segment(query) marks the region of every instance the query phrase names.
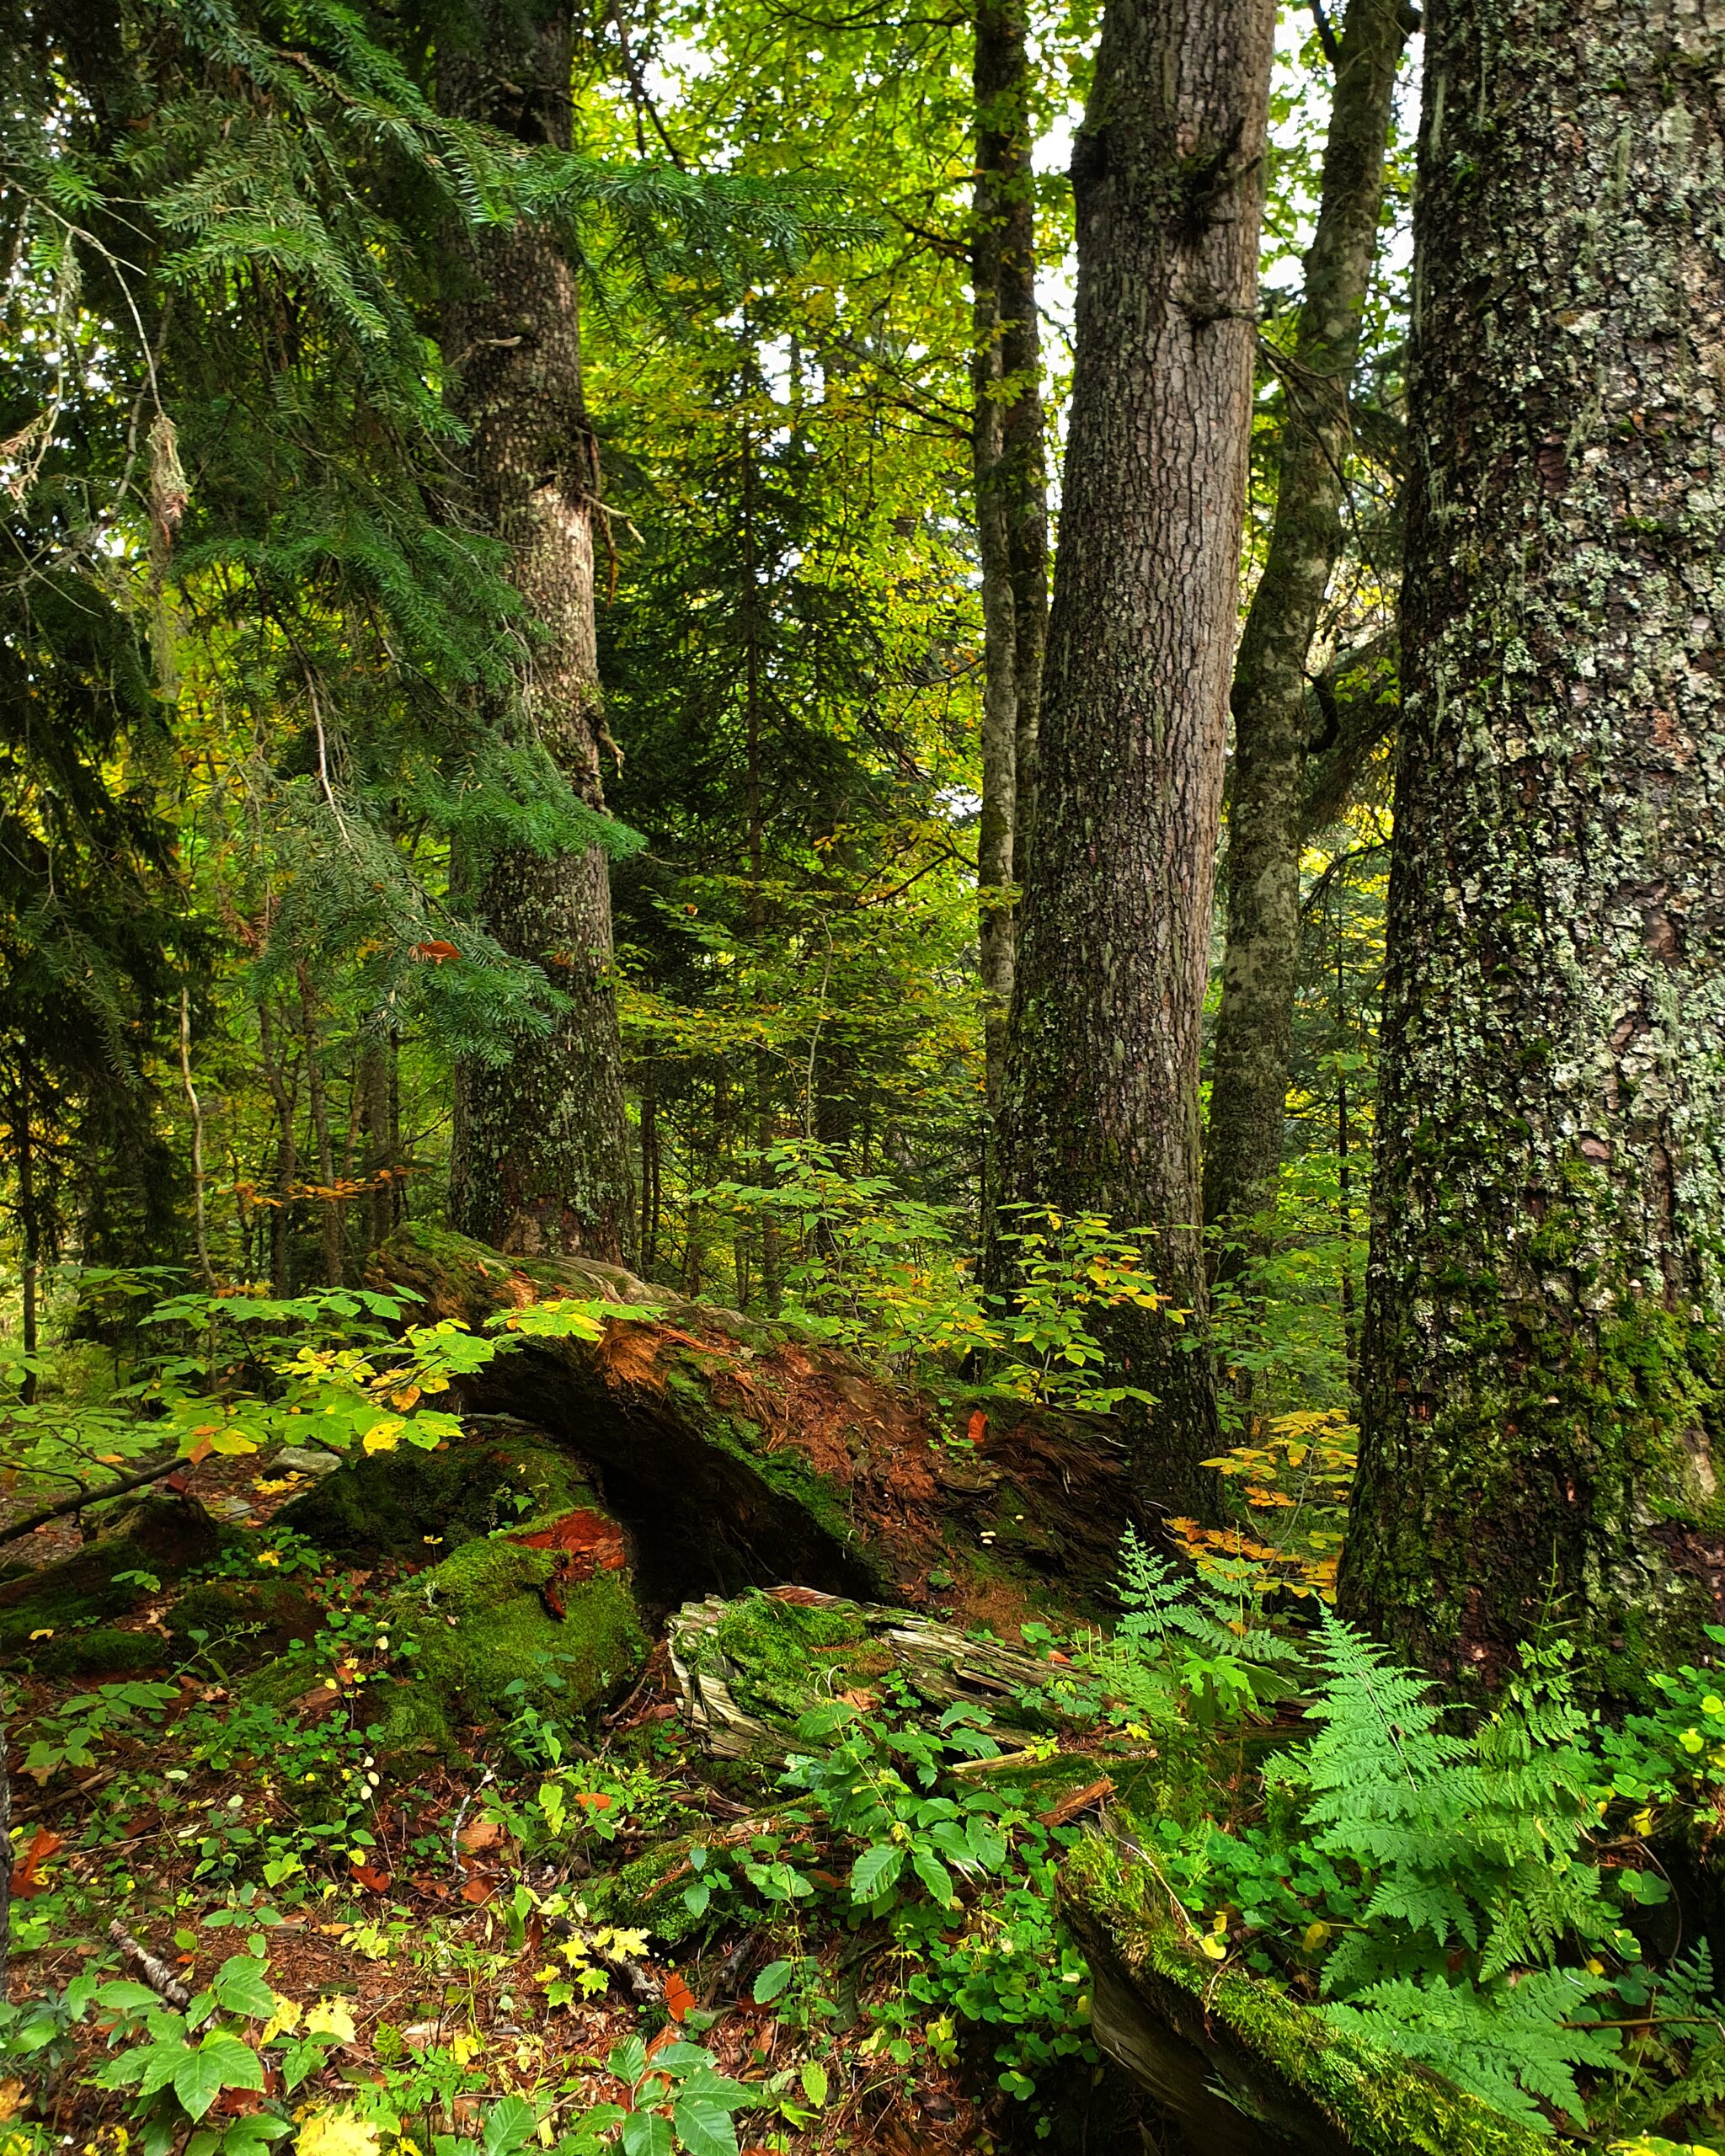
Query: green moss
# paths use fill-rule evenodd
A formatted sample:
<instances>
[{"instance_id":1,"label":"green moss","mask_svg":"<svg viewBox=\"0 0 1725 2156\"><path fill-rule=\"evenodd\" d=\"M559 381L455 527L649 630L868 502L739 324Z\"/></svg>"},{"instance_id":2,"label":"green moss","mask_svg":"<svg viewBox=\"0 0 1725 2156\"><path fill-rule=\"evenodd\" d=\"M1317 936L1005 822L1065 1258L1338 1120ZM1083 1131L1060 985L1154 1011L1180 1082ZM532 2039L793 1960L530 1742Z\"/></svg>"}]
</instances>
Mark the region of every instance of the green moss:
<instances>
[{"instance_id":1,"label":"green moss","mask_svg":"<svg viewBox=\"0 0 1725 2156\"><path fill-rule=\"evenodd\" d=\"M595 1922L646 1931L663 1945L677 1945L707 1919L691 1913L682 1896L695 1876L687 1860L696 1838L683 1837L654 1846L614 1872L603 1874L585 1883L580 1889L581 1902Z\"/></svg>"},{"instance_id":2,"label":"green moss","mask_svg":"<svg viewBox=\"0 0 1725 2156\"><path fill-rule=\"evenodd\" d=\"M561 1452L512 1433L457 1444L429 1454L410 1448L351 1460L281 1509L280 1522L342 1561L367 1565L386 1556L423 1561L430 1545L449 1550L531 1513L560 1512L595 1502L576 1465Z\"/></svg>"},{"instance_id":3,"label":"green moss","mask_svg":"<svg viewBox=\"0 0 1725 2156\"><path fill-rule=\"evenodd\" d=\"M56 1677L109 1676L162 1669L170 1660L168 1643L156 1632L131 1632L101 1626L59 1634L51 1641L35 1643L29 1652L32 1667L38 1674Z\"/></svg>"},{"instance_id":4,"label":"green moss","mask_svg":"<svg viewBox=\"0 0 1725 2156\"><path fill-rule=\"evenodd\" d=\"M493 1724L511 1718L524 1704L559 1718L579 1716L611 1696L640 1669L648 1645L627 1579L613 1572L560 1589L565 1615L555 1617L541 1592L557 1571L554 1554L526 1548L506 1535L469 1543L387 1598L384 1614L393 1637L416 1644L412 1679L394 1689L380 1742L393 1752L430 1750L451 1757L460 1751L456 1732L464 1723Z\"/></svg>"},{"instance_id":5,"label":"green moss","mask_svg":"<svg viewBox=\"0 0 1725 2156\"><path fill-rule=\"evenodd\" d=\"M734 1667L729 1684L739 1705L764 1719L796 1719L817 1699L882 1676L895 1665L892 1653L872 1638L856 1604L830 1608L788 1603L755 1592L729 1604L712 1635L711 1647Z\"/></svg>"},{"instance_id":6,"label":"green moss","mask_svg":"<svg viewBox=\"0 0 1725 2156\"><path fill-rule=\"evenodd\" d=\"M1551 2143L1426 2068L1334 2026L1269 1982L1231 1969L1221 1972L1192 1950L1167 1914L1167 1897L1144 1867L1130 1862L1115 1843L1091 1835L1074 1849L1062 1870L1061 1893L1081 1935L1093 1929L1132 1981L1146 2013L1167 2028L1172 2041L1183 2040L1172 2017L1158 2010L1154 1978L1196 2006L1206 2042L1232 2041L1279 2098L1285 2093L1314 2108L1338 2132L1339 2149L1369 2156L1533 2156Z\"/></svg>"}]
</instances>

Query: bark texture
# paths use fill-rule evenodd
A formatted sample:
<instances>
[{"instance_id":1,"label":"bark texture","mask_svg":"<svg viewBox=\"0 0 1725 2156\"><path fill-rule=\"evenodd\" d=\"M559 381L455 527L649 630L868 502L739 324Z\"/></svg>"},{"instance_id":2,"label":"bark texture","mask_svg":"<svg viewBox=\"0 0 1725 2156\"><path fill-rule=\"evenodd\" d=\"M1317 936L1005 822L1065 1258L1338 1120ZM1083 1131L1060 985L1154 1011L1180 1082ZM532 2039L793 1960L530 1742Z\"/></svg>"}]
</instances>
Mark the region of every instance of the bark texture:
<instances>
[{"instance_id":1,"label":"bark texture","mask_svg":"<svg viewBox=\"0 0 1725 2156\"><path fill-rule=\"evenodd\" d=\"M1316 224L1293 351L1286 369L1275 512L1267 558L1248 614L1233 675L1235 753L1229 810L1227 938L1204 1162L1204 1218L1231 1230L1219 1263L1228 1273L1262 1236L1246 1225L1273 1214L1279 1182L1300 948L1300 861L1304 845L1311 710L1306 670L1326 594L1342 544L1349 387L1375 254L1395 78L1406 35L1403 0L1350 0L1341 35Z\"/></svg>"},{"instance_id":2,"label":"bark texture","mask_svg":"<svg viewBox=\"0 0 1725 2156\"><path fill-rule=\"evenodd\" d=\"M1028 856L1040 690L1047 630L1047 514L1039 325L1035 288L1035 211L1030 68L1023 0L982 0L976 14L974 77L978 132L972 264L976 355L974 463L985 646L981 807L978 837L980 953L990 1103L998 1105L1013 974L1013 926L1007 895Z\"/></svg>"},{"instance_id":3,"label":"bark texture","mask_svg":"<svg viewBox=\"0 0 1725 2156\"><path fill-rule=\"evenodd\" d=\"M1263 151L1274 6L1247 0L1217 12L1187 0L1112 0L1105 16L1091 103L1072 162L1079 254L1076 360L1041 724L1035 840L1023 881L1002 1141L1002 1190L1012 1198L1107 1213L1119 1226L1147 1229L1158 1283L1201 1321L1204 1294L1199 1234L1199 1064L1247 463ZM1188 1508L1210 1502L1202 1460L1216 1449L1214 1399L1206 1358L1183 1348L1191 1329L1130 1306L1109 1314L1107 1340L1115 1367L1161 1403L1138 1434L1142 1494ZM998 1219L991 1266L1009 1273Z\"/></svg>"},{"instance_id":4,"label":"bark texture","mask_svg":"<svg viewBox=\"0 0 1725 2156\"><path fill-rule=\"evenodd\" d=\"M1719 561L1725 507L1725 141L1718 95L1725 24L1719 5L1649 0L1558 9L1541 0L1439 0L1429 13L1418 199L1404 673L1359 1483L1343 1574L1343 1600L1433 1664L1489 1678L1546 1610L1626 1673L1718 1609L1722 1553L1712 1448L1725 1206L1725 584Z\"/></svg>"},{"instance_id":5,"label":"bark texture","mask_svg":"<svg viewBox=\"0 0 1725 2156\"><path fill-rule=\"evenodd\" d=\"M523 643L519 696L495 723L531 729L583 803L603 808L599 748L604 739L595 646L593 524L600 466L583 399L577 284L555 233L522 221L489 231L473 247L462 296L448 308L445 339L456 407L469 426L470 509L476 522L510 547L513 578L535 630ZM607 861L596 846L547 855L494 846L458 864L468 900L507 951L539 964L566 1005L547 1034L520 1034L506 1066L464 1059L457 1075L450 1211L462 1230L509 1251L623 1256L632 1234L633 1207L619 1033L611 974L612 944ZM572 16L566 5L485 0L474 10L474 43L443 61L440 86L446 109L533 143L569 146Z\"/></svg>"}]
</instances>

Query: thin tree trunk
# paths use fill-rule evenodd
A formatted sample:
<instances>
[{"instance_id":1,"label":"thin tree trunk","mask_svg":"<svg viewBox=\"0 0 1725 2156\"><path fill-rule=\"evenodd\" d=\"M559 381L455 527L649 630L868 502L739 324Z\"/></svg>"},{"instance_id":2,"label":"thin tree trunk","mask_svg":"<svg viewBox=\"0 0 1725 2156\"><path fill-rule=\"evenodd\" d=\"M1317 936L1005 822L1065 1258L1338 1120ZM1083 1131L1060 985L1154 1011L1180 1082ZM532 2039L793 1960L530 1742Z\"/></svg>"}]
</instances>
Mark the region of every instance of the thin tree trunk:
<instances>
[{"instance_id":1,"label":"thin tree trunk","mask_svg":"<svg viewBox=\"0 0 1725 2156\"><path fill-rule=\"evenodd\" d=\"M558 239L546 225L488 227L464 266L467 288L446 309L446 347L453 405L473 431L467 451L474 520L510 548L512 577L534 627L523 651L521 696L494 723L535 734L581 803L603 808L592 542L600 464L583 398L576 281ZM595 846L543 855L495 844L467 848L459 869L466 897L505 949L540 966L566 1004L547 1033L520 1033L505 1065L466 1058L457 1065L451 1182L451 1216L462 1230L508 1251L625 1258L632 1244L633 1207L621 1044L613 985L611 905L606 857ZM446 49L440 65L445 109L536 146L569 147L573 17L567 5L519 9L505 0L483 0L473 49Z\"/></svg>"},{"instance_id":2,"label":"thin tree trunk","mask_svg":"<svg viewBox=\"0 0 1725 2156\"><path fill-rule=\"evenodd\" d=\"M1047 620L1046 508L1039 327L1035 291L1035 205L1027 23L1022 0L980 0L975 19L974 82L977 121L977 171L973 204L972 274L975 357L973 456L984 632L984 693L981 735L982 792L978 835L979 923L988 1097L991 1110L999 1107L1012 979L1014 942L1009 892L1028 856L1040 686Z\"/></svg>"},{"instance_id":3,"label":"thin tree trunk","mask_svg":"<svg viewBox=\"0 0 1725 2156\"><path fill-rule=\"evenodd\" d=\"M208 1246L203 1108L194 1081L190 1058L190 1007L189 986L182 983L179 999L179 1050L183 1086L190 1113L195 1245L204 1285L213 1293L216 1283Z\"/></svg>"},{"instance_id":4,"label":"thin tree trunk","mask_svg":"<svg viewBox=\"0 0 1725 2156\"><path fill-rule=\"evenodd\" d=\"M1107 1314L1103 1335L1115 1379L1154 1393L1158 1407L1135 1419L1140 1496L1194 1510L1214 1504L1212 1479L1200 1464L1218 1445L1212 1374L1200 1340L1206 1298L1199 1230L1199 1068L1251 408L1258 236L1274 4L1247 0L1218 11L1188 0L1111 0L1104 19L1092 101L1073 159L1079 257L1076 360L1041 730L1035 841L1023 882L1002 1142L1004 1189L1017 1200L1108 1214L1119 1228L1147 1230L1149 1265L1188 1324L1127 1304ZM996 1217L990 1265L996 1278L1011 1274Z\"/></svg>"},{"instance_id":5,"label":"thin tree trunk","mask_svg":"<svg viewBox=\"0 0 1725 2156\"><path fill-rule=\"evenodd\" d=\"M34 1107L28 1062L21 1058L13 1110L19 1198L18 1206L22 1252L21 1302L22 1348L27 1368L20 1386L20 1402L28 1406L35 1404L39 1389L33 1364L38 1348L38 1305L40 1243L32 1115Z\"/></svg>"},{"instance_id":6,"label":"thin tree trunk","mask_svg":"<svg viewBox=\"0 0 1725 2156\"><path fill-rule=\"evenodd\" d=\"M1718 13L1650 0L1557 11L1536 0L1436 0L1429 14L1416 232L1404 676L1364 1366L1363 1459L1342 1577L1344 1604L1440 1671L1496 1678L1514 1647L1549 1615L1607 1684L1641 1685L1648 1666L1701 1646L1725 1575L1714 1463L1725 1245L1725 605L1720 445L1725 419L1725 122L1717 98Z\"/></svg>"},{"instance_id":7,"label":"thin tree trunk","mask_svg":"<svg viewBox=\"0 0 1725 2156\"><path fill-rule=\"evenodd\" d=\"M295 1089L289 1090L281 1058L276 1053L274 1027L267 1002L259 1002L259 1042L264 1072L275 1113L277 1128L276 1203L270 1209L270 1260L272 1294L284 1298L292 1293L291 1265L291 1209L297 1171Z\"/></svg>"},{"instance_id":8,"label":"thin tree trunk","mask_svg":"<svg viewBox=\"0 0 1725 2156\"><path fill-rule=\"evenodd\" d=\"M295 969L300 995L311 1116L323 1195L319 1199L326 1284L340 1287L344 1278L344 1235L340 1203L335 1195L336 1176L332 1129L329 1120L315 999L307 968L302 962Z\"/></svg>"},{"instance_id":9,"label":"thin tree trunk","mask_svg":"<svg viewBox=\"0 0 1725 2156\"><path fill-rule=\"evenodd\" d=\"M1285 373L1276 504L1267 559L1247 616L1233 677L1235 754L1229 808L1227 936L1204 1162L1204 1219L1225 1230L1217 1269L1229 1275L1266 1241L1276 1204L1300 956L1300 862L1304 843L1310 718L1306 667L1326 592L1343 542L1343 475L1349 440L1348 391L1375 254L1395 78L1406 35L1404 0L1350 0L1339 46L1317 221L1292 357Z\"/></svg>"}]
</instances>

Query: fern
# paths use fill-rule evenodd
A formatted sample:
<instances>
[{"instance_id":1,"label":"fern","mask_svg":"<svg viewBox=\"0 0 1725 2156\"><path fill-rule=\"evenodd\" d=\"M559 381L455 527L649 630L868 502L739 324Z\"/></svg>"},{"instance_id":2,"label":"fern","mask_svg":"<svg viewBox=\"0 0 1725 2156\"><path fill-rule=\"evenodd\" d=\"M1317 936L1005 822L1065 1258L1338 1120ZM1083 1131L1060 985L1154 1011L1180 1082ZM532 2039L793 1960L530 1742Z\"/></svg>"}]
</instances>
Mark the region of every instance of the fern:
<instances>
[{"instance_id":1,"label":"fern","mask_svg":"<svg viewBox=\"0 0 1725 2156\"><path fill-rule=\"evenodd\" d=\"M1572 1969L1528 1973L1516 1986L1478 1987L1466 1979L1398 1977L1373 1986L1346 2003L1331 2003L1323 2009L1327 2019L1437 2070L1461 2087L1538 2132L1550 2131L1539 2104L1546 2103L1584 2125L1586 2114L1574 2075L1578 2066L1608 2070L1618 2062L1617 2032L1574 2025L1605 1981Z\"/></svg>"}]
</instances>

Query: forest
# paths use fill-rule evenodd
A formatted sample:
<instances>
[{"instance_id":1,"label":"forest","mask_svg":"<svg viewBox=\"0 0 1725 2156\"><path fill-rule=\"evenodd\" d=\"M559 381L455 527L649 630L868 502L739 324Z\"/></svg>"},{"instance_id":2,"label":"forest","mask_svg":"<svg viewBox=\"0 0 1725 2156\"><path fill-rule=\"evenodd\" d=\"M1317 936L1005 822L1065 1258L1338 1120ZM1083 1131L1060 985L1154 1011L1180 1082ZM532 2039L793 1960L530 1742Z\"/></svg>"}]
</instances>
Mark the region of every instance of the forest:
<instances>
[{"instance_id":1,"label":"forest","mask_svg":"<svg viewBox=\"0 0 1725 2156\"><path fill-rule=\"evenodd\" d=\"M0 0L0 2156L1718 2156L1725 2137L1725 3L1697 0Z\"/></svg>"}]
</instances>

